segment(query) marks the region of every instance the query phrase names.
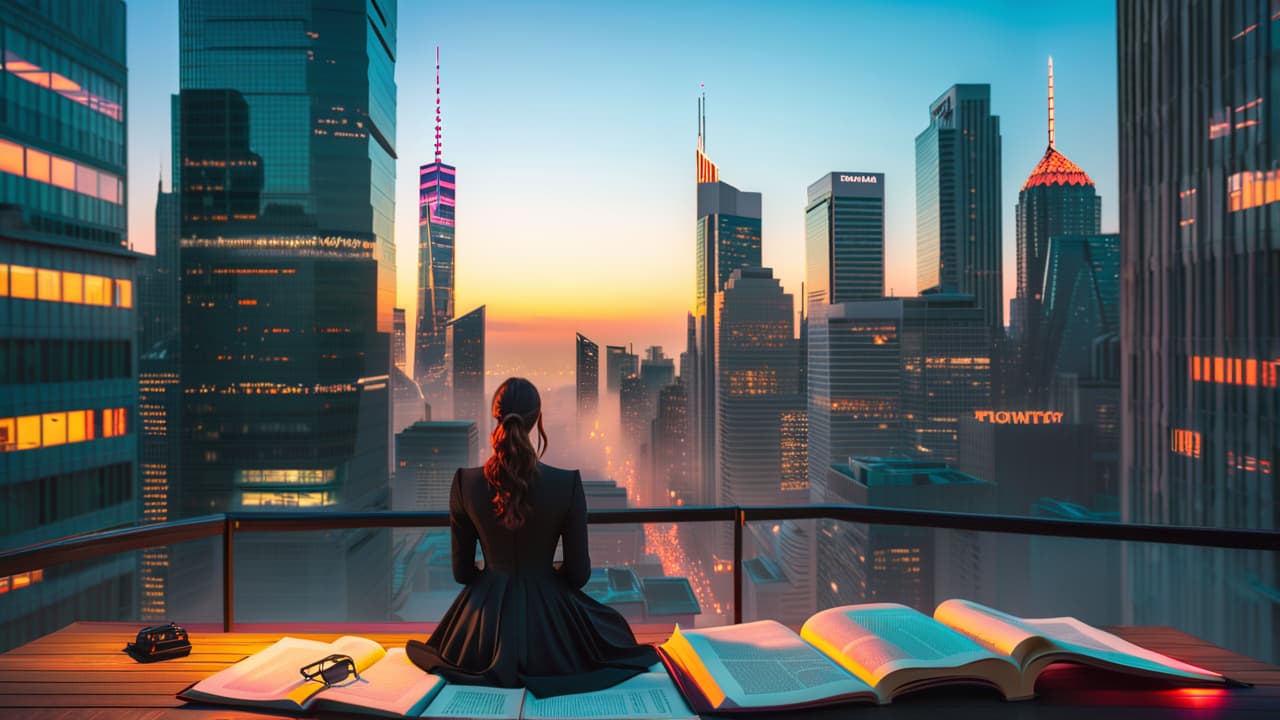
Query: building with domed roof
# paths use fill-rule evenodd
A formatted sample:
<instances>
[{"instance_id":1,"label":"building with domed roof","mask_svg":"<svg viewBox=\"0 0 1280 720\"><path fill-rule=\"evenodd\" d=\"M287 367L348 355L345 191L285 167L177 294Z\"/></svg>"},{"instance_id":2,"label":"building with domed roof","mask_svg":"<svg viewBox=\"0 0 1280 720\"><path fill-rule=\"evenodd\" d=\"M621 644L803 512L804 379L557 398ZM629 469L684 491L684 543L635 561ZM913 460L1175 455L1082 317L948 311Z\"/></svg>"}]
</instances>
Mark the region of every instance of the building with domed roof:
<instances>
[{"instance_id":1,"label":"building with domed roof","mask_svg":"<svg viewBox=\"0 0 1280 720\"><path fill-rule=\"evenodd\" d=\"M1032 376L1031 369L1037 366L1034 356L1040 338L1043 315L1042 302L1046 261L1051 237L1069 235L1096 235L1100 233L1101 199L1090 176L1056 148L1054 132L1053 59L1049 60L1048 93L1048 147L1022 186L1016 210L1017 285L1011 312L1012 333L1020 339L1013 398L1036 402L1046 390Z\"/></svg>"}]
</instances>

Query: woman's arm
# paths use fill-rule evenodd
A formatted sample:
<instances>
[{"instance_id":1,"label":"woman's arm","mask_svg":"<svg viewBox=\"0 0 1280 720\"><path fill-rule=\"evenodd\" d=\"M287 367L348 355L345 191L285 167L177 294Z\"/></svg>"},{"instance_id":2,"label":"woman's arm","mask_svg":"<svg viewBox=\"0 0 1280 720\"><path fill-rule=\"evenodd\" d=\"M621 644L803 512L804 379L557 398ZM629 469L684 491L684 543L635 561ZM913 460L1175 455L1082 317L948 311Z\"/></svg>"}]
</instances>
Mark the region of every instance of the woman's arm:
<instances>
[{"instance_id":1,"label":"woman's arm","mask_svg":"<svg viewBox=\"0 0 1280 720\"><path fill-rule=\"evenodd\" d=\"M562 539L563 561L558 571L561 578L573 588L582 588L590 578L591 568L588 546L587 515L585 497L580 473L575 471L570 505L561 534Z\"/></svg>"},{"instance_id":2,"label":"woman's arm","mask_svg":"<svg viewBox=\"0 0 1280 720\"><path fill-rule=\"evenodd\" d=\"M477 539L477 532L470 518L467 514L463 503L460 484L461 482L462 468L455 473L452 483L449 504L451 536L452 568L455 581L461 584L467 584L479 574L475 559Z\"/></svg>"}]
</instances>

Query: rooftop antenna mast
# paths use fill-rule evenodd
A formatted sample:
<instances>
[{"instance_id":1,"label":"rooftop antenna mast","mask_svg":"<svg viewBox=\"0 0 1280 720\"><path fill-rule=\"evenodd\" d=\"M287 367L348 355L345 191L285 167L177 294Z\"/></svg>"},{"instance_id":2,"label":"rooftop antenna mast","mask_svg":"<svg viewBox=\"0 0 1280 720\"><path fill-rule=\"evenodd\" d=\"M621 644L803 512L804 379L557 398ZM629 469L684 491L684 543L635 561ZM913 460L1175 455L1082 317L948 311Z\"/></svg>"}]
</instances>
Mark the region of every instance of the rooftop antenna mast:
<instances>
[{"instance_id":1,"label":"rooftop antenna mast","mask_svg":"<svg viewBox=\"0 0 1280 720\"><path fill-rule=\"evenodd\" d=\"M1049 148L1054 148L1055 142L1054 113L1054 93L1053 64L1052 57L1049 55L1048 64L1048 140Z\"/></svg>"},{"instance_id":2,"label":"rooftop antenna mast","mask_svg":"<svg viewBox=\"0 0 1280 720\"><path fill-rule=\"evenodd\" d=\"M435 119L435 162L440 163L442 158L441 127L441 109L440 73L439 46L436 46L436 68L435 108L436 112Z\"/></svg>"},{"instance_id":3,"label":"rooftop antenna mast","mask_svg":"<svg viewBox=\"0 0 1280 720\"><path fill-rule=\"evenodd\" d=\"M705 153L705 90L699 95L698 110L698 149ZM700 82L700 88L704 88L705 84Z\"/></svg>"}]
</instances>

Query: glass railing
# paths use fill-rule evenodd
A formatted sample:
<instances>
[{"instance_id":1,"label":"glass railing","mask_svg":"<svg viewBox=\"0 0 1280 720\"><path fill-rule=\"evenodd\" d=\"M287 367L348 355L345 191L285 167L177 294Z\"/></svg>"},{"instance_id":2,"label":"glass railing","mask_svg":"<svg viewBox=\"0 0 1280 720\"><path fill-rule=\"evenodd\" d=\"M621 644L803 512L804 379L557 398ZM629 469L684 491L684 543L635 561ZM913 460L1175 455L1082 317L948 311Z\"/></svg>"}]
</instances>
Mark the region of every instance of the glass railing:
<instances>
[{"instance_id":1,"label":"glass railing","mask_svg":"<svg viewBox=\"0 0 1280 720\"><path fill-rule=\"evenodd\" d=\"M766 507L687 507L602 511L589 513L593 574L583 591L620 611L632 624L660 628L716 625L771 617L796 626L817 609L858 602L901 602L927 612L947 597L967 597L1022 616L1074 616L1097 625L1168 625L1237 652L1275 663L1280 655L1280 596L1275 589L1280 532L1148 525L833 505ZM4 627L0 649L12 647L76 621L109 620L148 624L171 620L217 630L396 624L424 630L442 615L459 589L452 577L447 512L310 513L309 512L229 514L94 533L0 553L0 619Z\"/></svg>"}]
</instances>

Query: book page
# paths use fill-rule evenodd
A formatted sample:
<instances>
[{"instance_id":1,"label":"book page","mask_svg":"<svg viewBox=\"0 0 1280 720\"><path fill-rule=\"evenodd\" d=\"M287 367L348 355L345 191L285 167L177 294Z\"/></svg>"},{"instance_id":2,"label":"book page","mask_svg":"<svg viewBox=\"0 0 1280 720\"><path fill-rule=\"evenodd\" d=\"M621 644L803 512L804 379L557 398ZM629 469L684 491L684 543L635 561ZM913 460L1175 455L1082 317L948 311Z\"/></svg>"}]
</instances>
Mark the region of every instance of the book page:
<instances>
[{"instance_id":1,"label":"book page","mask_svg":"<svg viewBox=\"0 0 1280 720\"><path fill-rule=\"evenodd\" d=\"M524 688L495 688L479 686L446 684L435 696L420 717L429 718L466 718L472 720L510 720L520 717L521 708L525 693Z\"/></svg>"},{"instance_id":2,"label":"book page","mask_svg":"<svg viewBox=\"0 0 1280 720\"><path fill-rule=\"evenodd\" d=\"M933 614L936 620L964 634L995 653L1010 657L1021 666L1025 664L1030 647L1037 644L1038 632L1022 619L968 600L950 599L939 605Z\"/></svg>"},{"instance_id":3,"label":"book page","mask_svg":"<svg viewBox=\"0 0 1280 720\"><path fill-rule=\"evenodd\" d=\"M1221 674L1186 663L1142 647L1070 617L1040 619L1027 619L1023 622L1063 650L1085 657L1136 670L1211 682L1224 682Z\"/></svg>"},{"instance_id":4,"label":"book page","mask_svg":"<svg viewBox=\"0 0 1280 720\"><path fill-rule=\"evenodd\" d=\"M962 634L909 607L890 603L878 603L834 608L814 614L801 629L802 637L837 661L845 668L872 686L880 686L888 676L896 672L911 669L961 668L972 663L988 660L1003 660L1016 675L1016 670L1007 658L1001 658Z\"/></svg>"},{"instance_id":5,"label":"book page","mask_svg":"<svg viewBox=\"0 0 1280 720\"><path fill-rule=\"evenodd\" d=\"M664 669L660 671L640 674L613 687L598 691L542 698L527 695L522 717L531 720L592 718L598 720L639 720L648 718L678 720L697 719Z\"/></svg>"},{"instance_id":6,"label":"book page","mask_svg":"<svg viewBox=\"0 0 1280 720\"><path fill-rule=\"evenodd\" d=\"M874 700L874 694L869 685L848 673L789 629L775 621L766 620L738 625L683 631L677 627L672 640L663 646L681 666L690 669L690 676L716 708L744 708L781 706L809 703L863 693ZM705 674L688 665L699 662L705 669Z\"/></svg>"},{"instance_id":7,"label":"book page","mask_svg":"<svg viewBox=\"0 0 1280 720\"><path fill-rule=\"evenodd\" d=\"M445 681L440 676L424 672L409 660L404 648L391 648L380 660L360 671L358 679L354 677L324 690L315 698L314 707L349 712L373 710L396 716L416 716L424 709Z\"/></svg>"},{"instance_id":8,"label":"book page","mask_svg":"<svg viewBox=\"0 0 1280 720\"><path fill-rule=\"evenodd\" d=\"M355 663L358 672L362 672L377 662L385 656L386 652L379 644L372 640L356 636L342 636L331 643L331 653L343 654L352 658Z\"/></svg>"},{"instance_id":9,"label":"book page","mask_svg":"<svg viewBox=\"0 0 1280 720\"><path fill-rule=\"evenodd\" d=\"M192 687L185 694L193 699L217 702L231 701L277 707L303 707L309 698L324 688L322 684L305 680L300 674L300 668L334 652L332 644L289 637L284 637L271 646L222 670Z\"/></svg>"},{"instance_id":10,"label":"book page","mask_svg":"<svg viewBox=\"0 0 1280 720\"><path fill-rule=\"evenodd\" d=\"M1008 647L1010 655L1027 671L1029 683L1033 682L1039 671L1052 662L1075 661L1146 673L1212 682L1226 682L1221 674L1185 663L1136 645L1070 617L1039 619L1023 619L970 601L949 599L937 608L934 617L981 642L1003 652Z\"/></svg>"}]
</instances>

